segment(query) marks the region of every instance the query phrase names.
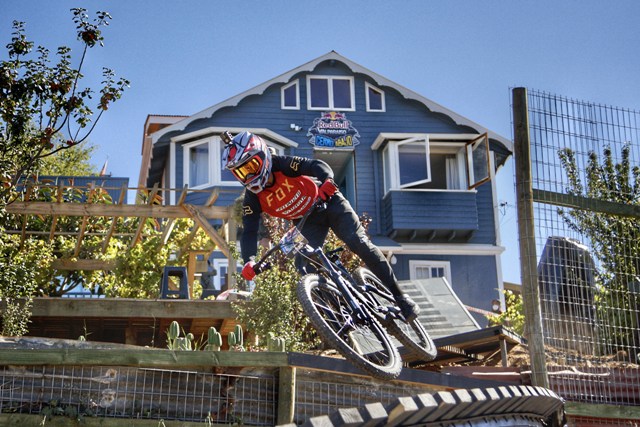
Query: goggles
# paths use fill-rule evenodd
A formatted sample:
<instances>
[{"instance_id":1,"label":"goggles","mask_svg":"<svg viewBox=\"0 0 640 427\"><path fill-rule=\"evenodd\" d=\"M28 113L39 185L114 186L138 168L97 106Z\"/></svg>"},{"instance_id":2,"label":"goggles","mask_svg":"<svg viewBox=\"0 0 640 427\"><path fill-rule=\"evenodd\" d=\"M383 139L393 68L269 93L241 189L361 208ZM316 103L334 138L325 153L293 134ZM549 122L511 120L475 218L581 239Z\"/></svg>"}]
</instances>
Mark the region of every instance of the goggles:
<instances>
[{"instance_id":1,"label":"goggles","mask_svg":"<svg viewBox=\"0 0 640 427\"><path fill-rule=\"evenodd\" d=\"M237 167L231 170L237 179L244 183L248 182L252 178L261 171L262 167L262 160L257 156L252 156L248 161Z\"/></svg>"}]
</instances>

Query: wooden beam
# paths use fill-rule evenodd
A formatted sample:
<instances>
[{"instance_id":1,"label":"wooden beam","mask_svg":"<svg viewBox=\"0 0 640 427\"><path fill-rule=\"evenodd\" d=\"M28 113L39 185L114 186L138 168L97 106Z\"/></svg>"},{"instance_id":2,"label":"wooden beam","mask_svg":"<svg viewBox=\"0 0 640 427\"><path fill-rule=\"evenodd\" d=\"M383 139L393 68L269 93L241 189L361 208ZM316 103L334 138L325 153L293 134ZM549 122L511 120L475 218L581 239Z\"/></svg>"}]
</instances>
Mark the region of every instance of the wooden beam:
<instances>
[{"instance_id":1,"label":"wooden beam","mask_svg":"<svg viewBox=\"0 0 640 427\"><path fill-rule=\"evenodd\" d=\"M115 230L117 221L117 217L111 217L111 222L109 230L106 235L102 247L102 254L106 253L110 240ZM124 198L125 194L126 196L127 188L125 184L121 188L120 197L119 195L118 205L122 205Z\"/></svg>"},{"instance_id":2,"label":"wooden beam","mask_svg":"<svg viewBox=\"0 0 640 427\"><path fill-rule=\"evenodd\" d=\"M203 207L191 205L192 204L184 204L183 207L190 215L193 220L199 225L217 246L220 251L226 256L229 257L229 249L226 241L208 221L206 217L202 211Z\"/></svg>"},{"instance_id":3,"label":"wooden beam","mask_svg":"<svg viewBox=\"0 0 640 427\"><path fill-rule=\"evenodd\" d=\"M533 201L550 204L575 209L581 209L601 213L627 217L636 218L640 218L640 206L620 203L590 198L568 194L560 193L536 189L532 189Z\"/></svg>"},{"instance_id":4,"label":"wooden beam","mask_svg":"<svg viewBox=\"0 0 640 427\"><path fill-rule=\"evenodd\" d=\"M278 425L286 425L294 422L295 413L296 389L296 368L291 366L284 366L279 368L278 383L278 395L277 418Z\"/></svg>"},{"instance_id":5,"label":"wooden beam","mask_svg":"<svg viewBox=\"0 0 640 427\"><path fill-rule=\"evenodd\" d=\"M169 218L166 223L160 240L160 244L158 249L161 249L168 241L170 235L173 229L175 221L175 218ZM177 205L179 206L183 204L186 198L187 194L188 185L185 184L178 200Z\"/></svg>"},{"instance_id":6,"label":"wooden beam","mask_svg":"<svg viewBox=\"0 0 640 427\"><path fill-rule=\"evenodd\" d=\"M138 226L133 238L132 239L130 244L130 248L133 248L137 244L140 239L147 217L140 217ZM156 183L149 193L147 201L147 205L152 206L155 199L155 197L158 192L159 185L160 184Z\"/></svg>"},{"instance_id":7,"label":"wooden beam","mask_svg":"<svg viewBox=\"0 0 640 427\"><path fill-rule=\"evenodd\" d=\"M23 218L21 234L20 250L22 250L24 246L24 242L26 238L26 226L28 219L28 215L25 215ZM28 185L25 197L26 200L29 200L32 190L32 185ZM12 205L11 204L7 206L6 205L5 209L8 213L9 211L7 208Z\"/></svg>"},{"instance_id":8,"label":"wooden beam","mask_svg":"<svg viewBox=\"0 0 640 427\"><path fill-rule=\"evenodd\" d=\"M171 320L180 319L235 319L237 315L233 309L231 301L198 300L160 299L155 300L124 298L58 298L36 297L33 302L32 315L36 317L94 318L117 318L128 319L133 317L138 318L167 319ZM4 310L7 301L2 300L0 304L0 308ZM160 285L158 285L158 295L160 290ZM247 302L233 302L245 304Z\"/></svg>"},{"instance_id":9,"label":"wooden beam","mask_svg":"<svg viewBox=\"0 0 640 427\"><path fill-rule=\"evenodd\" d=\"M76 241L76 244L73 257L78 257L79 255L82 242L88 221L89 216L83 216L81 225L79 229L78 234ZM89 191L87 195L87 202L92 204L92 198L95 193L94 183L89 183L88 185Z\"/></svg>"},{"instance_id":10,"label":"wooden beam","mask_svg":"<svg viewBox=\"0 0 640 427\"><path fill-rule=\"evenodd\" d=\"M101 270L108 271L113 270L117 267L117 263L115 261L84 259L73 260L71 259L57 259L52 262L52 268L57 270L74 271L84 270L85 271L94 271Z\"/></svg>"},{"instance_id":11,"label":"wooden beam","mask_svg":"<svg viewBox=\"0 0 640 427\"><path fill-rule=\"evenodd\" d=\"M188 251L191 244L198 232L200 227L196 221L190 234L184 242L183 246L179 249L178 254L179 258L183 252ZM203 206L209 206L213 205L218 198L219 194L219 188L215 187L212 191L207 200Z\"/></svg>"},{"instance_id":12,"label":"wooden beam","mask_svg":"<svg viewBox=\"0 0 640 427\"><path fill-rule=\"evenodd\" d=\"M14 202L6 207L6 211L11 214L36 215L99 216L132 217L163 218L182 218L189 217L182 206L166 205L112 205L98 204L66 203L60 204L52 202ZM200 206L199 211L205 218L212 219L226 219L227 215L227 208L220 206L209 206L211 207Z\"/></svg>"},{"instance_id":13,"label":"wooden beam","mask_svg":"<svg viewBox=\"0 0 640 427\"><path fill-rule=\"evenodd\" d=\"M288 355L284 352L245 352L223 351L176 351L160 349L143 349L139 350L115 349L66 348L62 349L13 349L0 351L0 365L67 365L124 366L143 366L148 368L171 369L192 367L231 366L243 367L247 366L258 367L279 367L288 365Z\"/></svg>"},{"instance_id":14,"label":"wooden beam","mask_svg":"<svg viewBox=\"0 0 640 427\"><path fill-rule=\"evenodd\" d=\"M57 217L55 214L52 218L52 222L49 235L49 241L52 241L55 235L55 230L57 223ZM58 184L56 197L57 199L57 203L62 203L63 197L63 187L62 182L61 180Z\"/></svg>"}]
</instances>

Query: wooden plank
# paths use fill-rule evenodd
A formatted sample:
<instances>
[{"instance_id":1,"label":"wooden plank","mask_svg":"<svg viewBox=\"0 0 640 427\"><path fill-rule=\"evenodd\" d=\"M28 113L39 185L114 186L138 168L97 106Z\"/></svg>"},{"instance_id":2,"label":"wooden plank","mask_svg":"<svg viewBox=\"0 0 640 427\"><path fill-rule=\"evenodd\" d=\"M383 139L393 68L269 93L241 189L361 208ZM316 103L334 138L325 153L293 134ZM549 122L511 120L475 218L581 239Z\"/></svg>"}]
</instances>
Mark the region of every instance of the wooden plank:
<instances>
[{"instance_id":1,"label":"wooden plank","mask_svg":"<svg viewBox=\"0 0 640 427\"><path fill-rule=\"evenodd\" d=\"M233 309L231 301L191 300L165 299L147 300L121 298L79 299L73 298L52 298L38 297L34 299L32 312L35 317L93 318L91 317L122 318L127 319L133 317L140 318L173 319L187 318L192 319L235 319L237 316ZM5 307L6 301L0 301L0 310Z\"/></svg>"},{"instance_id":2,"label":"wooden plank","mask_svg":"<svg viewBox=\"0 0 640 427\"><path fill-rule=\"evenodd\" d=\"M640 218L640 206L613 202L609 201L596 199L573 195L542 190L537 189L533 189L533 197L534 201L553 205L566 207L574 209L581 209L601 213L634 218Z\"/></svg>"},{"instance_id":3,"label":"wooden plank","mask_svg":"<svg viewBox=\"0 0 640 427\"><path fill-rule=\"evenodd\" d=\"M68 203L60 204L53 202L14 202L6 207L7 213L18 214L50 215L85 216L145 217L152 218L183 218L188 217L183 207L170 205L114 205L96 204ZM227 219L227 208L219 206L200 206L198 210L205 218L212 219Z\"/></svg>"},{"instance_id":4,"label":"wooden plank","mask_svg":"<svg viewBox=\"0 0 640 427\"><path fill-rule=\"evenodd\" d=\"M640 407L615 405L582 403L567 401L565 404L565 411L567 415L573 416L592 417L600 419L617 419L640 420Z\"/></svg>"},{"instance_id":5,"label":"wooden plank","mask_svg":"<svg viewBox=\"0 0 640 427\"><path fill-rule=\"evenodd\" d=\"M52 427L65 427L71 425L81 425L87 427L121 427L124 425L134 427L156 427L160 426L169 427L203 427L203 421L196 422L152 419L137 419L129 418L127 419L119 418L82 416L81 422L76 422L66 416L50 416L46 418L39 414L22 414L12 413L10 414L0 414L0 425L7 426L19 425L30 426L40 426L44 425ZM229 423L221 424L213 422L208 422L204 424L208 427L228 427Z\"/></svg>"},{"instance_id":6,"label":"wooden plank","mask_svg":"<svg viewBox=\"0 0 640 427\"><path fill-rule=\"evenodd\" d=\"M101 349L79 348L60 348L56 349L14 349L0 350L0 365L61 365L136 366L163 369L171 369L195 367L223 366L232 367L279 367L288 365L287 353L283 352L187 351L175 351L160 349Z\"/></svg>"},{"instance_id":7,"label":"wooden plank","mask_svg":"<svg viewBox=\"0 0 640 427\"><path fill-rule=\"evenodd\" d=\"M74 271L80 270L89 271L96 271L100 270L109 271L113 270L117 267L117 263L114 261L86 259L79 259L75 260L71 259L57 259L52 262L52 268L57 270Z\"/></svg>"}]
</instances>

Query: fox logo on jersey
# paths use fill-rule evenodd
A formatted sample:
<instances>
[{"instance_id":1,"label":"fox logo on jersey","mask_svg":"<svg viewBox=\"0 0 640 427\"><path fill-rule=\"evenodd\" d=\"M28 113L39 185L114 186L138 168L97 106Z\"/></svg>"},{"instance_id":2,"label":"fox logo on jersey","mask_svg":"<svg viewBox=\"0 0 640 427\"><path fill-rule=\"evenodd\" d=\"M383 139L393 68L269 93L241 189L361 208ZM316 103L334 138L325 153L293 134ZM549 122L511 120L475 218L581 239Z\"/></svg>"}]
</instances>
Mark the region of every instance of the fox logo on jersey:
<instances>
[{"instance_id":1,"label":"fox logo on jersey","mask_svg":"<svg viewBox=\"0 0 640 427\"><path fill-rule=\"evenodd\" d=\"M295 219L303 215L317 197L318 191L318 187L312 179L306 176L293 177L288 177L280 172L274 172L274 183L271 187L266 188L258 194L263 211L273 216L288 219Z\"/></svg>"}]
</instances>

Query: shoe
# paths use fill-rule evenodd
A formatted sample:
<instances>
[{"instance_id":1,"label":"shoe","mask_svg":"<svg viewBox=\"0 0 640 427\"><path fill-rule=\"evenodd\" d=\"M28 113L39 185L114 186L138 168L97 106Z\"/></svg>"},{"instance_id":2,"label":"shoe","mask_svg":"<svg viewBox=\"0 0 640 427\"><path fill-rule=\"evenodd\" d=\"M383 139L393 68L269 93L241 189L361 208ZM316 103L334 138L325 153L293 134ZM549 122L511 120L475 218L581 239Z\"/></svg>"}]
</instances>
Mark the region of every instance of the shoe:
<instances>
[{"instance_id":1,"label":"shoe","mask_svg":"<svg viewBox=\"0 0 640 427\"><path fill-rule=\"evenodd\" d=\"M406 294L402 294L401 298L398 301L398 305L401 311L407 322L411 322L415 320L419 314L420 310L419 306Z\"/></svg>"}]
</instances>

